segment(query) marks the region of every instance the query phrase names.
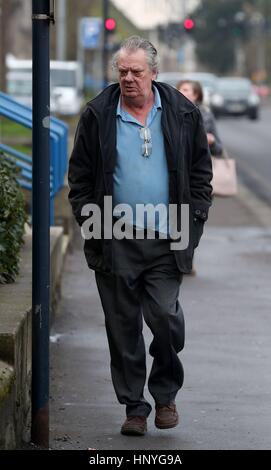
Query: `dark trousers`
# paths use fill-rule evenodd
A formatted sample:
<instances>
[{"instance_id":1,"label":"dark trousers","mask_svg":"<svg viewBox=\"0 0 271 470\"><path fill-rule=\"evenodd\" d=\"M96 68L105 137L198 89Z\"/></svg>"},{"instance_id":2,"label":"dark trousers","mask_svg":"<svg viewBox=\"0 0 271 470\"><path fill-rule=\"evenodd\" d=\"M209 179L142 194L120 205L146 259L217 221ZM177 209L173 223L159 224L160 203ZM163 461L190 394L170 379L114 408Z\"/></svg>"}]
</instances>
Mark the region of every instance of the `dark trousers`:
<instances>
[{"instance_id":1,"label":"dark trousers","mask_svg":"<svg viewBox=\"0 0 271 470\"><path fill-rule=\"evenodd\" d=\"M113 273L111 274L96 271L96 281L105 315L105 322L111 357L111 369L112 379L116 394L120 403L125 404L127 416L132 415L141 415L148 416L151 411L151 405L144 399L144 387L146 379L146 360L144 339L142 334L143 322L142 315L153 335L149 351L153 358L153 362L148 382L148 388L156 403L165 404L172 402L183 383L183 368L177 354L184 346L184 321L182 309L178 301L179 288L182 280L182 276L177 267L174 255L170 248L170 241L165 239L143 240L125 240L113 240Z\"/></svg>"}]
</instances>

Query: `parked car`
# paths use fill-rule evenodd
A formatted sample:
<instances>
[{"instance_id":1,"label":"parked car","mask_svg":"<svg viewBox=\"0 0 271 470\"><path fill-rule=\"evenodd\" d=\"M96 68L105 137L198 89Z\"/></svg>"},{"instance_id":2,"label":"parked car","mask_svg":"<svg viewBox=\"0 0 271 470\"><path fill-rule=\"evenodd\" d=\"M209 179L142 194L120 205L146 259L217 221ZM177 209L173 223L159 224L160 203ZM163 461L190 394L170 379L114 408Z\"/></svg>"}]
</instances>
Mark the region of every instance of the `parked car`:
<instances>
[{"instance_id":1,"label":"parked car","mask_svg":"<svg viewBox=\"0 0 271 470\"><path fill-rule=\"evenodd\" d=\"M260 99L255 90L251 81L247 78L235 77L218 78L216 90L211 99L211 107L216 117L223 115L245 115L254 120L258 119L259 113Z\"/></svg>"},{"instance_id":2,"label":"parked car","mask_svg":"<svg viewBox=\"0 0 271 470\"><path fill-rule=\"evenodd\" d=\"M204 72L184 72L186 73L180 72L164 72L158 74L157 81L167 83L175 87L177 83L181 80L189 79L190 80L194 80L200 82L203 88L204 98L204 104L210 105L211 96L214 92L216 88L217 77L215 74Z\"/></svg>"},{"instance_id":3,"label":"parked car","mask_svg":"<svg viewBox=\"0 0 271 470\"><path fill-rule=\"evenodd\" d=\"M62 115L75 115L79 113L83 103L83 73L81 63L73 61L50 61L50 108L52 113L58 113ZM8 56L6 61L7 69L7 90L10 95L19 102L32 108L32 60L18 59L12 56Z\"/></svg>"}]
</instances>

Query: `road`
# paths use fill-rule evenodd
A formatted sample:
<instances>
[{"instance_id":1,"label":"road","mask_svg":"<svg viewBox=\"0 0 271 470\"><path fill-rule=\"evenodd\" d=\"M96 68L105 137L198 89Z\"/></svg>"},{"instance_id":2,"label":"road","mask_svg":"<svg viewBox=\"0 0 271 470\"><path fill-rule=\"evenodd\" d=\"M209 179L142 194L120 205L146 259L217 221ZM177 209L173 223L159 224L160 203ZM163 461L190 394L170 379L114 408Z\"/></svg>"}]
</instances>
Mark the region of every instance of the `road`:
<instances>
[{"instance_id":1,"label":"road","mask_svg":"<svg viewBox=\"0 0 271 470\"><path fill-rule=\"evenodd\" d=\"M219 132L224 143L229 153L236 158L238 174L242 181L261 199L271 205L271 187L270 183L271 169L271 130L270 126L271 118L271 106L266 105L262 107L260 118L258 121L252 121L244 117L232 117L219 119L217 123Z\"/></svg>"}]
</instances>

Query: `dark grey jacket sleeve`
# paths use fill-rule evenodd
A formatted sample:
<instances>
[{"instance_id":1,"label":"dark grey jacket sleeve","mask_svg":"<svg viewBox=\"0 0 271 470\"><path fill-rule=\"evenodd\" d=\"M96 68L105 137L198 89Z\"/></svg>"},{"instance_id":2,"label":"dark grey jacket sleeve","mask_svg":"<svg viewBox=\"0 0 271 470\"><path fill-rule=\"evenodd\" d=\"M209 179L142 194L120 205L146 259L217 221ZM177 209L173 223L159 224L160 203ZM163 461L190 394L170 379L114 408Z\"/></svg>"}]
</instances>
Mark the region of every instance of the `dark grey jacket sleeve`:
<instances>
[{"instance_id":1,"label":"dark grey jacket sleeve","mask_svg":"<svg viewBox=\"0 0 271 470\"><path fill-rule=\"evenodd\" d=\"M206 132L206 133L210 133L214 135L215 139L214 143L210 145L210 149L211 155L215 156L219 156L222 155L223 150L223 146L217 130L217 128L214 115L213 114L209 109L202 109L200 108L202 114L204 125Z\"/></svg>"}]
</instances>

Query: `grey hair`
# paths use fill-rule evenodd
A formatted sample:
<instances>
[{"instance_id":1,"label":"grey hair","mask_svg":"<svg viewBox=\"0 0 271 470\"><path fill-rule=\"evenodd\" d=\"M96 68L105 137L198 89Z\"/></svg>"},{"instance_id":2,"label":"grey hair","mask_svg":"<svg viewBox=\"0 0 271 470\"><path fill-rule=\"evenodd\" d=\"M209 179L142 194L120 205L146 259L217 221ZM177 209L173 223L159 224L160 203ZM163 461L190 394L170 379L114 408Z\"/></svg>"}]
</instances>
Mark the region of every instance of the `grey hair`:
<instances>
[{"instance_id":1,"label":"grey hair","mask_svg":"<svg viewBox=\"0 0 271 470\"><path fill-rule=\"evenodd\" d=\"M148 40L139 36L134 35L134 36L129 37L122 42L119 48L114 55L112 61L112 66L113 70L117 70L119 55L122 50L133 52L139 49L144 49L146 56L148 65L152 71L158 73L159 63L158 55L157 50L152 43Z\"/></svg>"}]
</instances>

